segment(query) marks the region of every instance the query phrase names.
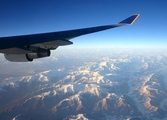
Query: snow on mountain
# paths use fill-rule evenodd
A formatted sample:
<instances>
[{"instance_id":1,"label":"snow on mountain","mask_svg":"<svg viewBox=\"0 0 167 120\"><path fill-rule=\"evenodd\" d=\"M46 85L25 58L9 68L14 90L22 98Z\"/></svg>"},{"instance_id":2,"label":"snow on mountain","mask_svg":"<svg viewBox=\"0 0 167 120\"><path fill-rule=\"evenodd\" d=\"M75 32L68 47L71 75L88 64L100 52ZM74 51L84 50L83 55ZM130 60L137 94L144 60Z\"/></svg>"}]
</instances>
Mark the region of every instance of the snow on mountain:
<instances>
[{"instance_id":1,"label":"snow on mountain","mask_svg":"<svg viewBox=\"0 0 167 120\"><path fill-rule=\"evenodd\" d=\"M0 94L4 95L5 100L10 94L11 100L6 101L0 98L3 104L1 106L0 117L4 111L20 111L18 112L14 112L15 116L27 113L26 115L20 115L33 118L33 114L43 112L50 117L50 119L54 118L61 119L100 119L129 119L133 118L140 119L145 119L149 118L154 119L158 118L165 119L167 115L167 77L167 55L165 54L132 52L126 52L126 55L122 52L110 54L108 51L108 54L102 55L100 53L100 59L97 54L93 54L94 58L92 61L88 59L91 56L83 57L80 59L85 62L79 63L76 62L74 66L66 67L62 66L57 69L51 69L25 76L4 78L0 84ZM57 57L56 62L60 62L61 58ZM68 57L69 60L74 58ZM41 119L45 119L44 115ZM76 58L79 59L78 55Z\"/></svg>"},{"instance_id":2,"label":"snow on mountain","mask_svg":"<svg viewBox=\"0 0 167 120\"><path fill-rule=\"evenodd\" d=\"M71 116L64 119L62 120L92 120L87 118L83 115L85 114L78 114L76 115L71 115Z\"/></svg>"},{"instance_id":3,"label":"snow on mountain","mask_svg":"<svg viewBox=\"0 0 167 120\"><path fill-rule=\"evenodd\" d=\"M131 76L129 83L130 87L129 96L132 96L135 101L136 105L137 105L139 110L141 111L143 115L152 116L154 116L157 112L157 114L161 114L167 110L163 111L161 106L160 108L160 104L165 104L161 102L165 99L166 99L166 86L164 86L165 81L164 77L167 72L165 72L163 69L167 67L161 64L163 63L160 61L158 61L158 63L156 59L152 59L152 56L149 56L142 59L141 67L133 73L131 73L130 78ZM162 59L157 59L159 60L163 60L162 57L157 57ZM164 71L163 74L161 71ZM160 96L159 97L159 98L156 97ZM141 74L142 72L142 76Z\"/></svg>"}]
</instances>

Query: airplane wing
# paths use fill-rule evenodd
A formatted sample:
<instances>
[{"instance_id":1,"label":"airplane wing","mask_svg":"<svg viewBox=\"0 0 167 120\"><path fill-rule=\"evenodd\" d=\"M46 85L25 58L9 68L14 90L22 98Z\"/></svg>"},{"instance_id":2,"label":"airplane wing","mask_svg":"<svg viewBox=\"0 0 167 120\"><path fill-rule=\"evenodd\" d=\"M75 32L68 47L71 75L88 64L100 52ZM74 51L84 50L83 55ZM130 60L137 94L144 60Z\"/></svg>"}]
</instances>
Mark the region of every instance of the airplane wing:
<instances>
[{"instance_id":1,"label":"airplane wing","mask_svg":"<svg viewBox=\"0 0 167 120\"><path fill-rule=\"evenodd\" d=\"M55 32L46 33L27 35L18 36L2 37L0 39L0 52L3 53L4 53L6 59L10 61L19 62L33 61L33 59L39 58L46 57L50 56L50 50L54 50L55 49L59 46L74 44L70 41L69 40L71 39L79 36L88 34L105 30L109 29L126 25L130 25L134 23L134 22L139 16L139 14L137 14L131 16L116 24L111 25L107 25L94 27L86 28L71 30Z\"/></svg>"}]
</instances>

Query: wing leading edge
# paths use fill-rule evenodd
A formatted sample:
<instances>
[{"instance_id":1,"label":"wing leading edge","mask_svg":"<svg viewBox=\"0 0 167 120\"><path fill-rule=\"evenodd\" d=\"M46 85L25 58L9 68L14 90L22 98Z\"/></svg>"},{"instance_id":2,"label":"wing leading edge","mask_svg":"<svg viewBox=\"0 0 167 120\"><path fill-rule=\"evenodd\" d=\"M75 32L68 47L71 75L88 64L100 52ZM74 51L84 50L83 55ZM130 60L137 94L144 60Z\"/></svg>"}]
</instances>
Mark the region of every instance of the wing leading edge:
<instances>
[{"instance_id":1,"label":"wing leading edge","mask_svg":"<svg viewBox=\"0 0 167 120\"><path fill-rule=\"evenodd\" d=\"M129 17L116 24L111 25L107 25L94 27L86 28L71 30L55 32L46 33L27 35L18 36L2 37L0 39L0 51L1 53L10 54L22 54L25 52L18 52L18 48L20 49L24 49L21 51L25 51L26 50L25 54L30 53L38 53L38 51L49 50L55 49L59 46L73 44L71 41L68 41L71 39L79 36L88 34L105 30L109 29L126 25L130 25L134 23L135 21L139 16L139 14L137 14ZM12 49L17 49L16 52ZM36 49L39 48L40 48L40 50ZM12 50L12 51L10 50L11 48ZM38 58L38 55L37 56Z\"/></svg>"}]
</instances>

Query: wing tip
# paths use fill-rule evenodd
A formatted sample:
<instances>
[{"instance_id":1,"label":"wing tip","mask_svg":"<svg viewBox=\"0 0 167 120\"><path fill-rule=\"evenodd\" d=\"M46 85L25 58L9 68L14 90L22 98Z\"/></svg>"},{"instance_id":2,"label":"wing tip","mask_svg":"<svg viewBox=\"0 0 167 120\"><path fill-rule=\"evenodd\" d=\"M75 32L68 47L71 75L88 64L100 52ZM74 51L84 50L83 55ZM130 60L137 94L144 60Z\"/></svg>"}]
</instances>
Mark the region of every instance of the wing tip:
<instances>
[{"instance_id":1,"label":"wing tip","mask_svg":"<svg viewBox=\"0 0 167 120\"><path fill-rule=\"evenodd\" d=\"M136 14L136 16L132 22L130 24L132 25L137 19L140 15L141 14Z\"/></svg>"},{"instance_id":2,"label":"wing tip","mask_svg":"<svg viewBox=\"0 0 167 120\"><path fill-rule=\"evenodd\" d=\"M129 17L118 23L121 24L127 24L132 25L137 19L140 15L141 14L134 14Z\"/></svg>"}]
</instances>

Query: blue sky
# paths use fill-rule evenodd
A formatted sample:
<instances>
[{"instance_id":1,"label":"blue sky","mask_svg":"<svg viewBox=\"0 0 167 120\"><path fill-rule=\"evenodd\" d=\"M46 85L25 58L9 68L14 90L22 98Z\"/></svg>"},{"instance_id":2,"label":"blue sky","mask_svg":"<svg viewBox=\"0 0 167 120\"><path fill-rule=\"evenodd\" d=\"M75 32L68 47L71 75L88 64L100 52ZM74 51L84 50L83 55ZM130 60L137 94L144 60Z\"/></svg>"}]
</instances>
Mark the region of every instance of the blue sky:
<instances>
[{"instance_id":1,"label":"blue sky","mask_svg":"<svg viewBox=\"0 0 167 120\"><path fill-rule=\"evenodd\" d=\"M58 31L74 29L96 26L110 24L114 24L129 16L130 15L138 13L141 15L132 26L126 26L105 31L91 34L73 39L74 45L69 47L81 47L86 46L91 47L95 47L99 46L104 47L108 46L111 47L130 47L137 48L135 47L148 48L157 48L161 47L166 48L167 44L167 17L166 13L167 9L167 0L31 0L27 1L19 0L14 1L12 0L0 0L0 37L5 36L9 36L38 33Z\"/></svg>"}]
</instances>

